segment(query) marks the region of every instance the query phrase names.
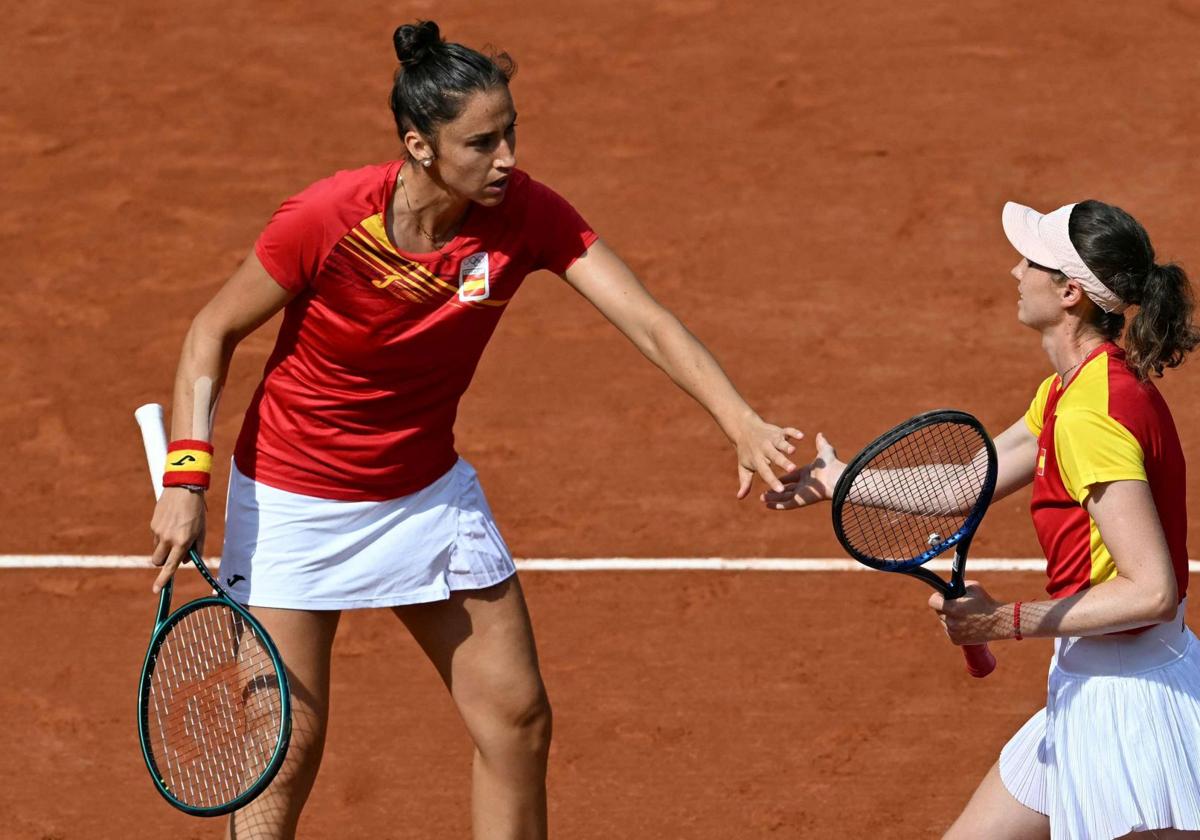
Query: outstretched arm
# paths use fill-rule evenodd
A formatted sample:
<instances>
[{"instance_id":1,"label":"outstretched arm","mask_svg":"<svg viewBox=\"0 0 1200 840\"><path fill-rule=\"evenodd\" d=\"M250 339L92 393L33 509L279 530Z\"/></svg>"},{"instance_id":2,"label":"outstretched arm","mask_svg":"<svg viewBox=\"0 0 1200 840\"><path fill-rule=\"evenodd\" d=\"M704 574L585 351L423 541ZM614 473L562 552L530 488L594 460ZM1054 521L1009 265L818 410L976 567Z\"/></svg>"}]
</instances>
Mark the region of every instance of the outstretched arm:
<instances>
[{"instance_id":1,"label":"outstretched arm","mask_svg":"<svg viewBox=\"0 0 1200 840\"><path fill-rule=\"evenodd\" d=\"M642 353L707 410L736 448L739 480L738 499L746 497L756 472L772 489L783 490L772 469L794 470L795 466L787 457L795 450L788 438L799 439L803 435L798 429L773 425L762 420L742 398L710 352L672 313L654 299L620 258L602 242L598 241L566 270L565 279L627 337Z\"/></svg>"},{"instance_id":2,"label":"outstretched arm","mask_svg":"<svg viewBox=\"0 0 1200 840\"><path fill-rule=\"evenodd\" d=\"M185 337L176 376L171 417L171 438L211 441L213 418L234 349L241 340L282 308L293 296L271 278L252 252L247 259L194 319ZM163 567L152 588L158 592L174 572L193 543L202 543L205 526L205 509L203 495L180 487L166 487L156 507L151 526L155 541L152 562Z\"/></svg>"},{"instance_id":3,"label":"outstretched arm","mask_svg":"<svg viewBox=\"0 0 1200 840\"><path fill-rule=\"evenodd\" d=\"M776 510L791 510L831 499L836 485L846 466L838 457L834 448L822 434L818 433L816 440L817 456L811 463L780 477L784 488L765 492L761 498L767 507ZM1037 441L1022 420L1017 421L994 439L998 461L997 483L992 500L1003 498L1032 482L1038 450ZM915 469L940 471L945 479L946 494L913 500L918 513L942 513L955 510L954 479L957 471L973 469L965 465L932 465ZM863 496L853 499L860 504L871 505L869 480L863 483ZM933 486L926 478L919 482L922 486ZM869 478L872 471L866 471L863 476Z\"/></svg>"}]
</instances>

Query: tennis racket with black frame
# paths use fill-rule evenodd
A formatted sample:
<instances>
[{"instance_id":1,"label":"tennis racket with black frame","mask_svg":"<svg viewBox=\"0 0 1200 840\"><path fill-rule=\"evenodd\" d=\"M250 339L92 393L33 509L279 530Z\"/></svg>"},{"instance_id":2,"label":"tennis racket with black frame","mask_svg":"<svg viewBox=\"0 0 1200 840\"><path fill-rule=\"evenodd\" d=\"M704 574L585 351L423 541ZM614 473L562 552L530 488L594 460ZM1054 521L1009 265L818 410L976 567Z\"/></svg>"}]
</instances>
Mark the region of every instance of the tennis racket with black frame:
<instances>
[{"instance_id":1,"label":"tennis racket with black frame","mask_svg":"<svg viewBox=\"0 0 1200 840\"><path fill-rule=\"evenodd\" d=\"M994 494L998 470L995 446L979 421L965 412L945 409L927 412L907 420L874 440L849 463L834 488L832 514L835 535L851 557L872 568L909 575L926 582L950 601L965 593L964 576L968 548ZM983 678L993 671L997 662L986 644L962 646L969 674ZM955 552L949 582L922 566L952 548Z\"/></svg>"},{"instance_id":2,"label":"tennis racket with black frame","mask_svg":"<svg viewBox=\"0 0 1200 840\"><path fill-rule=\"evenodd\" d=\"M291 709L288 679L278 650L260 623L243 607L230 598L208 570L195 548L190 548L187 557L212 588L214 595L194 600L171 612L172 579L162 588L152 636L142 669L138 693L138 732L144 760L158 792L175 807L193 816L211 817L226 814L247 805L271 783L285 759L291 731ZM156 496L162 495L161 477L168 452L161 405L148 403L136 411Z\"/></svg>"}]
</instances>

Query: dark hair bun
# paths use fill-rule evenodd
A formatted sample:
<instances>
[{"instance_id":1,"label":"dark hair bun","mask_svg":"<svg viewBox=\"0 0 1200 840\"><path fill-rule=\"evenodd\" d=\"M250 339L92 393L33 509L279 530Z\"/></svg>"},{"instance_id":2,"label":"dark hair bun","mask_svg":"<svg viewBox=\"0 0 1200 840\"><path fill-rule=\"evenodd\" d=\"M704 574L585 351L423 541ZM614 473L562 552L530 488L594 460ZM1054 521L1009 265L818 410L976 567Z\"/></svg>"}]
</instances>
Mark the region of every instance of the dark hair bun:
<instances>
[{"instance_id":1,"label":"dark hair bun","mask_svg":"<svg viewBox=\"0 0 1200 840\"><path fill-rule=\"evenodd\" d=\"M396 55L402 66L406 69L418 64L443 43L438 25L432 21L419 21L415 24L407 24L399 27L394 31L393 39Z\"/></svg>"}]
</instances>

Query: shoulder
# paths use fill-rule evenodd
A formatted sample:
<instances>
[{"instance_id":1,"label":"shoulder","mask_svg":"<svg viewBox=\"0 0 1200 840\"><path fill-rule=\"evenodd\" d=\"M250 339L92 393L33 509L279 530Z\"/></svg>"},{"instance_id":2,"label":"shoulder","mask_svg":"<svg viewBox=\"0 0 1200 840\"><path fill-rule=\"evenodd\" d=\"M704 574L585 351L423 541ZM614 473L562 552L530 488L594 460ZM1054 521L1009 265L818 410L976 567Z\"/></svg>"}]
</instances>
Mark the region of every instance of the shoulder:
<instances>
[{"instance_id":1,"label":"shoulder","mask_svg":"<svg viewBox=\"0 0 1200 840\"><path fill-rule=\"evenodd\" d=\"M552 212L565 208L570 208L570 203L548 185L536 179L523 170L517 169L512 173L508 194L504 203L508 211L515 211L541 213Z\"/></svg>"},{"instance_id":2,"label":"shoulder","mask_svg":"<svg viewBox=\"0 0 1200 840\"><path fill-rule=\"evenodd\" d=\"M1057 374L1052 374L1041 382L1029 407L1024 416L1024 420L1027 428L1035 437L1040 436L1043 426L1045 413L1049 400L1050 392L1057 378Z\"/></svg>"},{"instance_id":3,"label":"shoulder","mask_svg":"<svg viewBox=\"0 0 1200 840\"><path fill-rule=\"evenodd\" d=\"M340 208L377 207L382 206L400 167L400 162L394 161L388 163L374 164L354 169L342 170L311 184L287 200L285 204L291 203L315 210L336 210Z\"/></svg>"},{"instance_id":4,"label":"shoulder","mask_svg":"<svg viewBox=\"0 0 1200 840\"><path fill-rule=\"evenodd\" d=\"M341 171L314 183L284 201L274 213L256 242L255 253L270 275L290 291L297 292L316 277L326 257L335 245L351 228L382 210L400 164L394 162Z\"/></svg>"},{"instance_id":5,"label":"shoulder","mask_svg":"<svg viewBox=\"0 0 1200 840\"><path fill-rule=\"evenodd\" d=\"M1149 380L1140 380L1127 363L1124 351L1115 344L1111 344L1080 372L1078 381L1068 392L1070 402L1064 401L1064 407L1087 408L1110 416L1132 429L1154 421L1166 408L1158 389Z\"/></svg>"},{"instance_id":6,"label":"shoulder","mask_svg":"<svg viewBox=\"0 0 1200 840\"><path fill-rule=\"evenodd\" d=\"M1058 377L1056 373L1048 376L1040 383L1035 393L1034 402L1040 404L1044 405L1053 386Z\"/></svg>"},{"instance_id":7,"label":"shoulder","mask_svg":"<svg viewBox=\"0 0 1200 840\"><path fill-rule=\"evenodd\" d=\"M1111 368L1109 383L1109 400L1108 413L1116 420L1128 428L1144 443L1165 434L1174 435L1174 423L1167 405L1161 394L1152 381L1140 379L1126 364L1122 355Z\"/></svg>"}]
</instances>

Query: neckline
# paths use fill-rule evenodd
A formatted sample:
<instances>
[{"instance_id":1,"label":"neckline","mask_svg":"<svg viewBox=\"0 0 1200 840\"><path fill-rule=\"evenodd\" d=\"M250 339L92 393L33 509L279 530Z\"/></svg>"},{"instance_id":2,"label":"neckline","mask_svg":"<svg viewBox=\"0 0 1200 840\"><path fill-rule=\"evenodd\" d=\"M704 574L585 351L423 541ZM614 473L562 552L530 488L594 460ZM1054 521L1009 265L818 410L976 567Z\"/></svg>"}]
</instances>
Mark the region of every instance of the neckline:
<instances>
[{"instance_id":1,"label":"neckline","mask_svg":"<svg viewBox=\"0 0 1200 840\"><path fill-rule=\"evenodd\" d=\"M1112 342L1108 341L1103 341L1086 355L1073 372L1069 380L1064 383L1062 376L1058 374L1059 391L1063 392L1080 377L1083 371L1100 353L1108 350L1114 346Z\"/></svg>"},{"instance_id":2,"label":"neckline","mask_svg":"<svg viewBox=\"0 0 1200 840\"><path fill-rule=\"evenodd\" d=\"M383 227L388 244L399 255L408 259L423 262L435 262L454 252L470 237L468 230L474 216L474 202L469 203L455 236L440 248L432 251L418 252L401 249L396 242L388 218L392 213L401 174L408 161L400 160L394 170L389 170L389 182L385 195L385 205L383 209Z\"/></svg>"}]
</instances>

